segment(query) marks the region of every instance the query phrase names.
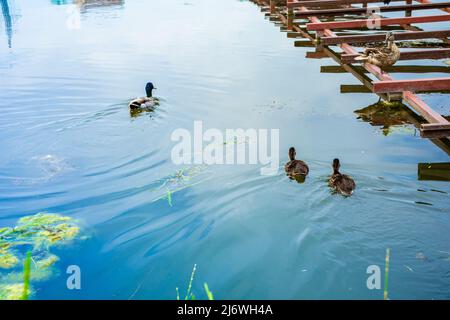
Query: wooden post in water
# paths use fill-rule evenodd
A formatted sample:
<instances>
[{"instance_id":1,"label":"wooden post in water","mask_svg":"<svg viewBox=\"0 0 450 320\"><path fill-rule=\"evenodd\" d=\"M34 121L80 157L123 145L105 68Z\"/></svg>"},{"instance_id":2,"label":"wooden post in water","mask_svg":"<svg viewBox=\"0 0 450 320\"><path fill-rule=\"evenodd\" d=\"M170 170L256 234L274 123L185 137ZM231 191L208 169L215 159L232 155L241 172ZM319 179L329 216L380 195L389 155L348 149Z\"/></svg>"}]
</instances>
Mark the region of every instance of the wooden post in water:
<instances>
[{"instance_id":1,"label":"wooden post in water","mask_svg":"<svg viewBox=\"0 0 450 320\"><path fill-rule=\"evenodd\" d=\"M269 4L270 6L270 14L275 14L275 0L270 0Z\"/></svg>"},{"instance_id":2,"label":"wooden post in water","mask_svg":"<svg viewBox=\"0 0 450 320\"><path fill-rule=\"evenodd\" d=\"M405 16L407 17L411 17L412 15L412 10L406 10L405 12ZM406 0L406 4L409 5L411 5L412 4L412 0Z\"/></svg>"},{"instance_id":3,"label":"wooden post in water","mask_svg":"<svg viewBox=\"0 0 450 320\"><path fill-rule=\"evenodd\" d=\"M289 4L295 2L292 0L287 0L287 30L292 31L293 29L294 11L294 9L289 7Z\"/></svg>"}]
</instances>

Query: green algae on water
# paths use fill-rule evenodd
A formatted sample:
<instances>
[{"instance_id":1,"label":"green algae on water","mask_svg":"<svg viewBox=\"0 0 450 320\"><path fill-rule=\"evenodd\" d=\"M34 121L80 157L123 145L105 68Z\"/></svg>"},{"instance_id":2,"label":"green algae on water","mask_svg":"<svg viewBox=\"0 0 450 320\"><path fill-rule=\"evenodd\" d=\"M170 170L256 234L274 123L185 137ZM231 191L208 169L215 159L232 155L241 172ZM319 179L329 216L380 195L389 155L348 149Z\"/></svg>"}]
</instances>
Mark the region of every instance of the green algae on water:
<instances>
[{"instance_id":1,"label":"green algae on water","mask_svg":"<svg viewBox=\"0 0 450 320\"><path fill-rule=\"evenodd\" d=\"M49 251L54 246L59 246L66 245L78 235L80 230L78 226L72 218L50 213L39 213L34 215L24 217L19 219L15 227L0 227L0 300L12 300L26 298L33 292L30 282L44 281L51 277L56 271L54 265L59 261L59 257ZM25 270L21 270L19 266L24 266L25 261ZM24 252L30 252L29 257ZM24 272L25 271L25 282L24 279Z\"/></svg>"},{"instance_id":2,"label":"green algae on water","mask_svg":"<svg viewBox=\"0 0 450 320\"><path fill-rule=\"evenodd\" d=\"M71 240L79 233L79 227L72 221L70 217L64 217L56 214L38 213L38 214L21 218L18 222L17 226L13 228L4 228L0 230L0 253L8 254L8 248L23 245L30 245L35 249L44 247L47 248L54 245Z\"/></svg>"},{"instance_id":3,"label":"green algae on water","mask_svg":"<svg viewBox=\"0 0 450 320\"><path fill-rule=\"evenodd\" d=\"M7 285L0 284L0 300L20 300L22 297L24 289L24 284L22 283L17 283L13 284L5 284Z\"/></svg>"},{"instance_id":4,"label":"green algae on water","mask_svg":"<svg viewBox=\"0 0 450 320\"><path fill-rule=\"evenodd\" d=\"M1 247L0 250L0 269L8 269L13 267L17 265L19 261L19 259L14 255L6 250L3 250Z\"/></svg>"}]
</instances>

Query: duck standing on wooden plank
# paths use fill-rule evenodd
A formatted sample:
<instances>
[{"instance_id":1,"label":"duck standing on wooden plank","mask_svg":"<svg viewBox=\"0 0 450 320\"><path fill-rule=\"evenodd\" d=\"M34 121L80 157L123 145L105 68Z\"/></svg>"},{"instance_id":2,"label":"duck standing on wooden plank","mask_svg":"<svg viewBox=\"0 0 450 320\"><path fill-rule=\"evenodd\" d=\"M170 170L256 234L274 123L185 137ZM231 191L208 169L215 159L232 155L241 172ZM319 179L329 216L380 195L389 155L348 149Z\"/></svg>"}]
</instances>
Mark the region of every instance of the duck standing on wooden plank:
<instances>
[{"instance_id":1,"label":"duck standing on wooden plank","mask_svg":"<svg viewBox=\"0 0 450 320\"><path fill-rule=\"evenodd\" d=\"M384 46L370 48L366 48L364 53L354 59L358 61L363 61L377 66L381 68L389 67L395 64L399 60L400 56L400 51L395 42L395 38L393 33L389 32L386 36L386 40Z\"/></svg>"}]
</instances>

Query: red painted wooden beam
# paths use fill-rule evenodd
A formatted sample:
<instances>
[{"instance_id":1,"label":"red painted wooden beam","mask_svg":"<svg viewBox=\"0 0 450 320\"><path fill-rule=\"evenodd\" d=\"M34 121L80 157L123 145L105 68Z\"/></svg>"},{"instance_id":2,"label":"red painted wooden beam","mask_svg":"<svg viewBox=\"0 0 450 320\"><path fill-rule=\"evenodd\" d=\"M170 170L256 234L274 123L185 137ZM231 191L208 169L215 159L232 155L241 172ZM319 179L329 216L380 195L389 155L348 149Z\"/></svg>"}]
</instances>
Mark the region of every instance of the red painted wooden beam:
<instances>
[{"instance_id":1,"label":"red painted wooden beam","mask_svg":"<svg viewBox=\"0 0 450 320\"><path fill-rule=\"evenodd\" d=\"M286 4L288 8L305 7L316 7L337 6L345 4L374 3L379 3L384 2L381 0L312 0L308 1L299 1ZM405 0L391 0L391 2L405 2Z\"/></svg>"},{"instance_id":2,"label":"red painted wooden beam","mask_svg":"<svg viewBox=\"0 0 450 320\"><path fill-rule=\"evenodd\" d=\"M448 121L437 112L431 108L419 97L410 91L405 91L407 92L403 92L403 100L411 106L417 113L421 115L430 123L448 123Z\"/></svg>"},{"instance_id":3,"label":"red painted wooden beam","mask_svg":"<svg viewBox=\"0 0 450 320\"><path fill-rule=\"evenodd\" d=\"M295 12L295 18L303 18L308 16L308 14L318 16L334 16L350 14L356 14L367 13L368 8L360 8L353 7L349 8L326 9L318 10L310 10L307 12ZM425 10L445 8L450 8L450 2L444 2L440 3L436 3L418 4L408 5L386 6L376 8L381 12L391 12L409 10L409 11L416 10Z\"/></svg>"},{"instance_id":4,"label":"red painted wooden beam","mask_svg":"<svg viewBox=\"0 0 450 320\"><path fill-rule=\"evenodd\" d=\"M422 124L421 126L421 130L426 131L446 130L450 130L450 122L448 123L440 123L426 124Z\"/></svg>"},{"instance_id":5,"label":"red painted wooden beam","mask_svg":"<svg viewBox=\"0 0 450 320\"><path fill-rule=\"evenodd\" d=\"M380 42L384 41L386 36L385 34L377 34L373 35L356 35L333 37L324 37L320 38L320 43L324 45L333 45L343 43L359 43ZM433 38L437 39L450 37L450 30L441 30L437 31L425 31L403 32L394 33L395 40L403 40L426 39Z\"/></svg>"},{"instance_id":6,"label":"red painted wooden beam","mask_svg":"<svg viewBox=\"0 0 450 320\"><path fill-rule=\"evenodd\" d=\"M416 0L417 2L422 3L432 3L431 1L427 0ZM450 13L450 8L442 8L444 9L440 9L440 10Z\"/></svg>"},{"instance_id":7,"label":"red painted wooden beam","mask_svg":"<svg viewBox=\"0 0 450 320\"><path fill-rule=\"evenodd\" d=\"M405 51L401 52L399 60L409 60L432 59L441 59L450 58L450 49L447 48L443 49L423 50ZM360 55L358 54L342 54L341 59L342 63L346 64L358 62L354 59Z\"/></svg>"},{"instance_id":8,"label":"red painted wooden beam","mask_svg":"<svg viewBox=\"0 0 450 320\"><path fill-rule=\"evenodd\" d=\"M377 81L373 82L373 93L383 93L394 92L411 91L411 92L418 91L423 91L446 90L450 90L450 78L431 78L427 79L401 80Z\"/></svg>"},{"instance_id":9,"label":"red painted wooden beam","mask_svg":"<svg viewBox=\"0 0 450 320\"><path fill-rule=\"evenodd\" d=\"M449 13L444 15L421 16L413 17L391 18L381 18L378 22L380 26L395 25L401 25L405 24L420 23L441 22L450 21L450 17ZM370 23L370 20L365 19L361 20L340 21L332 22L325 22L309 23L306 25L308 30L314 30L319 31L327 29L347 29L365 27Z\"/></svg>"}]
</instances>

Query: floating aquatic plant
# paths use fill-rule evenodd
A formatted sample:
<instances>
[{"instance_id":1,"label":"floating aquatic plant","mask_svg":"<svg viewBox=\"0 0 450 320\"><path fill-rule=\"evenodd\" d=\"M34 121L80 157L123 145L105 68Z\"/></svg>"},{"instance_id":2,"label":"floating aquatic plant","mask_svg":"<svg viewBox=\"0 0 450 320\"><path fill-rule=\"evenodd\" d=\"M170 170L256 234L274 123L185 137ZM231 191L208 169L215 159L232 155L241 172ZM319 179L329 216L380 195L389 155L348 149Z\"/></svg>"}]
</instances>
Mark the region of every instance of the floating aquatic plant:
<instances>
[{"instance_id":1,"label":"floating aquatic plant","mask_svg":"<svg viewBox=\"0 0 450 320\"><path fill-rule=\"evenodd\" d=\"M170 207L174 206L172 204L172 193L170 189L168 189L167 192L167 200Z\"/></svg>"},{"instance_id":2,"label":"floating aquatic plant","mask_svg":"<svg viewBox=\"0 0 450 320\"><path fill-rule=\"evenodd\" d=\"M204 164L195 166L184 168L177 170L176 172L165 179L163 179L161 185L156 189L165 189L164 195L161 196L153 201L166 200L171 208L173 205L173 194L177 192L193 186L201 182L192 182L193 178L197 176L205 170L206 166Z\"/></svg>"},{"instance_id":3,"label":"floating aquatic plant","mask_svg":"<svg viewBox=\"0 0 450 320\"><path fill-rule=\"evenodd\" d=\"M0 284L0 300L19 300L21 299L23 294L24 286L22 283L17 283L13 284L8 284L4 285Z\"/></svg>"},{"instance_id":4,"label":"floating aquatic plant","mask_svg":"<svg viewBox=\"0 0 450 320\"><path fill-rule=\"evenodd\" d=\"M1 248L0 246L0 268L7 269L11 268L17 265L19 261L19 260L16 256L9 252L8 252L6 248Z\"/></svg>"},{"instance_id":5,"label":"floating aquatic plant","mask_svg":"<svg viewBox=\"0 0 450 320\"><path fill-rule=\"evenodd\" d=\"M51 268L60 258L50 252L50 248L54 246L65 244L76 237L79 232L79 228L71 218L49 213L38 213L38 214L24 217L19 219L15 227L4 227L0 228L0 300L7 299L6 300L28 298L31 291L30 281L41 281L49 278L52 274ZM17 270L18 266L24 264L24 273ZM24 249L28 252L25 256ZM1 272L2 269L9 272Z\"/></svg>"}]
</instances>

